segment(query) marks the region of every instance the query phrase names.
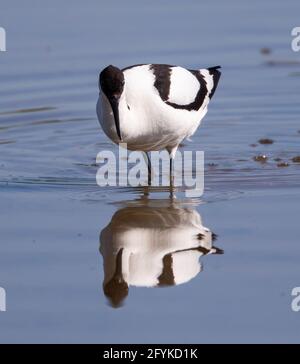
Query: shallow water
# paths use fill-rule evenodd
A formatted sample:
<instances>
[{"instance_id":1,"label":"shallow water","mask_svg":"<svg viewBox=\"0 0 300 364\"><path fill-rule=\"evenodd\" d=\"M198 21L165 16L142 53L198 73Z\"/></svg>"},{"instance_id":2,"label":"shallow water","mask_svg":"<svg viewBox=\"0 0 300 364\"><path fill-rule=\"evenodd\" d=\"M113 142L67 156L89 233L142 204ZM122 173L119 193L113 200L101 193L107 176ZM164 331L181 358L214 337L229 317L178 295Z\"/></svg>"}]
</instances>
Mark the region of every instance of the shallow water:
<instances>
[{"instance_id":1,"label":"shallow water","mask_svg":"<svg viewBox=\"0 0 300 364\"><path fill-rule=\"evenodd\" d=\"M32 0L22 4L14 1L2 1L0 23L7 31L7 53L0 53L0 225L1 233L0 256L0 286L6 289L8 312L0 312L0 342L299 342L300 315L291 310L291 289L299 284L299 229L300 165L291 159L300 154L299 89L300 54L292 53L290 31L297 23L300 6L296 1L288 1L283 9L280 1L252 2L246 5L237 1L202 3L173 1L172 5L134 2L129 4L92 1L85 7L78 1L63 5L56 0L42 4ZM206 117L191 142L185 142L182 150L205 150L205 193L201 198L190 200L180 190L175 201L169 201L167 189L151 189L148 197L143 196L143 188L99 188L96 183L96 155L102 149L117 150L100 130L95 111L99 70L110 63L122 66L147 62L179 64L191 69L222 64L222 78ZM103 292L104 270L99 238L101 232L125 210L144 217L151 226L142 226L157 248L153 257L138 246L136 267L146 260L149 270L136 268L135 284L151 286L165 255L171 255L174 279L168 287L143 288L130 285L122 306L117 309L111 307ZM219 236L213 244L225 254L203 254L186 243L165 247L163 237L155 233L165 225L167 232L177 228L172 222L178 214L184 217L181 221L183 233L190 230L185 218L190 215ZM138 238L130 233L141 226L133 214L132 220L125 221L128 248ZM259 50L267 46L274 51L269 55L261 55ZM253 157L266 154L267 163L256 162ZM259 144L261 138L272 138L274 144ZM185 266L193 267L193 272L184 271ZM288 162L288 167L277 167L282 162ZM183 255L173 252L187 248ZM158 270L151 275L150 271L157 264Z\"/></svg>"}]
</instances>

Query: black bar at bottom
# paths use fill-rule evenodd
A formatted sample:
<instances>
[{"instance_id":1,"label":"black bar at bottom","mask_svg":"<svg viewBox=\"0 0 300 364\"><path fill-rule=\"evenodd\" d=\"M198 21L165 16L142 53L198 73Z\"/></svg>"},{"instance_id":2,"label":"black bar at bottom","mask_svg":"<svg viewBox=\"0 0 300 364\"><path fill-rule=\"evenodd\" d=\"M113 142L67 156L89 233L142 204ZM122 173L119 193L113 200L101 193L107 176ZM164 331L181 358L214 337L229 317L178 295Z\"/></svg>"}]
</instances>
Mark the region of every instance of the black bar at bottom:
<instances>
[{"instance_id":1,"label":"black bar at bottom","mask_svg":"<svg viewBox=\"0 0 300 364\"><path fill-rule=\"evenodd\" d=\"M95 363L112 361L129 362L133 363L143 361L171 360L182 361L180 360L198 361L203 360L206 356L214 360L219 358L223 360L228 357L240 360L248 359L257 361L264 354L272 354L276 355L276 359L287 359L287 355L295 354L299 352L299 345L245 345L199 344L153 344L149 345L139 344L120 344L70 345L72 344L24 345L20 344L14 345L1 344L0 347L0 357L9 359L9 361L16 359L27 360L31 362L47 360L54 363L64 358L78 362L89 363Z\"/></svg>"}]
</instances>

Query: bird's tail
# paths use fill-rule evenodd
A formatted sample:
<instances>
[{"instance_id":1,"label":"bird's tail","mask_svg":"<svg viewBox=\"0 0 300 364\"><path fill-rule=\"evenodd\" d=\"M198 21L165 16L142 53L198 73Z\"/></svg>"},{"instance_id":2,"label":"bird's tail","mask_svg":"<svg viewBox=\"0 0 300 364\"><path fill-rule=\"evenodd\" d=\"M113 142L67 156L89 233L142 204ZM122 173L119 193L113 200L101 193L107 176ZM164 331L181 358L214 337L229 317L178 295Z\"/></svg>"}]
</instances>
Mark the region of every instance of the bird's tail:
<instances>
[{"instance_id":1,"label":"bird's tail","mask_svg":"<svg viewBox=\"0 0 300 364\"><path fill-rule=\"evenodd\" d=\"M221 76L221 72L218 70L222 67L220 65L216 66L207 68L207 70L211 76L212 77L212 81L213 85L211 90L210 93L209 97L212 98L218 85Z\"/></svg>"}]
</instances>

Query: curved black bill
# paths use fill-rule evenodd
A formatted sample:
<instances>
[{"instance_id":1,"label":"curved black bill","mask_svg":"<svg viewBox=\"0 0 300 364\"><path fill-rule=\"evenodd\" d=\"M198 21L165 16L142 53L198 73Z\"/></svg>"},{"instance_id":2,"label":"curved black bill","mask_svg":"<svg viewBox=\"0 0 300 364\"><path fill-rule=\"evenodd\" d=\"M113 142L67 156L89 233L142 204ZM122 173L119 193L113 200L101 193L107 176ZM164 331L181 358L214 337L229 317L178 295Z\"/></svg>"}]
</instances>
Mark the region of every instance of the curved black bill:
<instances>
[{"instance_id":1,"label":"curved black bill","mask_svg":"<svg viewBox=\"0 0 300 364\"><path fill-rule=\"evenodd\" d=\"M109 99L112 109L114 117L117 134L120 140L122 141L121 131L120 130L119 113L119 107L118 109L119 104L119 100L117 97L113 97Z\"/></svg>"}]
</instances>

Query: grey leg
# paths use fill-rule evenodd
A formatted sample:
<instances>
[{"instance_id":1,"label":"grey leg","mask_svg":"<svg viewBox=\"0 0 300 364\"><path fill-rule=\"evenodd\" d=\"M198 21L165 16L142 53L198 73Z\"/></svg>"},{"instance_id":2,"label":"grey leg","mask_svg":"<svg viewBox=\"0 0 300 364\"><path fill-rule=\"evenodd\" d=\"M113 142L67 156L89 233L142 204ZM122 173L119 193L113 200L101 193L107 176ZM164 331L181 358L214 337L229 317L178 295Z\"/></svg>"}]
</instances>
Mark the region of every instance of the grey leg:
<instances>
[{"instance_id":1,"label":"grey leg","mask_svg":"<svg viewBox=\"0 0 300 364\"><path fill-rule=\"evenodd\" d=\"M148 173L148 183L149 187L151 185L152 175L151 170L152 172L151 160L148 152L146 152L147 159Z\"/></svg>"},{"instance_id":2,"label":"grey leg","mask_svg":"<svg viewBox=\"0 0 300 364\"><path fill-rule=\"evenodd\" d=\"M170 157L170 167L169 171L170 179L170 185L173 185L174 179L174 172L173 159L174 158Z\"/></svg>"},{"instance_id":3,"label":"grey leg","mask_svg":"<svg viewBox=\"0 0 300 364\"><path fill-rule=\"evenodd\" d=\"M173 198L174 196L174 164L173 160L174 161L172 157L170 157L170 168L169 172L170 180L170 198Z\"/></svg>"}]
</instances>

